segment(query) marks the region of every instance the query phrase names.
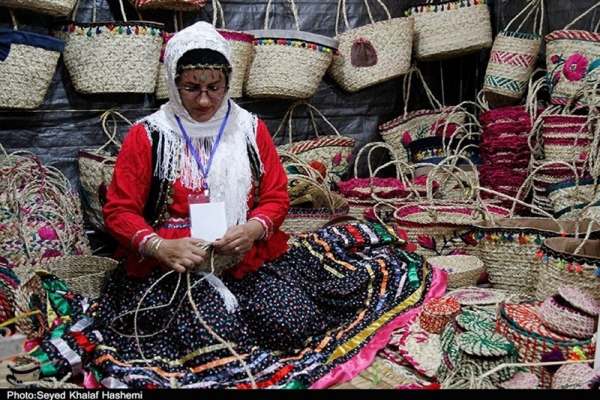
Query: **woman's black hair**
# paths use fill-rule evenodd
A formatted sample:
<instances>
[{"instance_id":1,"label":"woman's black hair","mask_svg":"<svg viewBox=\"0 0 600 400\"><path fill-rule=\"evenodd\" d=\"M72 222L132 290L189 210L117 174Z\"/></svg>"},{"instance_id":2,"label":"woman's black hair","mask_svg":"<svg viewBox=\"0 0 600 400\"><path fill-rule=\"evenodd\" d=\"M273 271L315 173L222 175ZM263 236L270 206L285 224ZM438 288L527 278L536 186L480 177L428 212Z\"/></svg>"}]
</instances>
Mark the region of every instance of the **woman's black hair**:
<instances>
[{"instance_id":1,"label":"woman's black hair","mask_svg":"<svg viewBox=\"0 0 600 400\"><path fill-rule=\"evenodd\" d=\"M227 84L229 84L229 76L231 72L231 66L230 64L223 54L211 49L194 49L188 51L178 60L176 70L176 78L188 67L198 65L198 68L206 68L220 70L224 73Z\"/></svg>"}]
</instances>

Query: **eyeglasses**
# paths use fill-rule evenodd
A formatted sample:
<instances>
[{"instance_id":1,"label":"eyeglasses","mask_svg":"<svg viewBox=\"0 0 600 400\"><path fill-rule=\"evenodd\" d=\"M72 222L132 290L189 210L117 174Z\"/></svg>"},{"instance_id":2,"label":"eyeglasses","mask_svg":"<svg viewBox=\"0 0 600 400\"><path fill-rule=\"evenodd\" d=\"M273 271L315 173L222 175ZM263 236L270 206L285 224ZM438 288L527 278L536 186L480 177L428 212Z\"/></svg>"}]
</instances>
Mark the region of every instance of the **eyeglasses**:
<instances>
[{"instance_id":1,"label":"eyeglasses","mask_svg":"<svg viewBox=\"0 0 600 400\"><path fill-rule=\"evenodd\" d=\"M178 86L177 88L184 93L195 96L199 96L203 92L207 94L210 98L216 98L220 96L224 91L227 85L221 84L222 85L216 84L212 84L207 86L204 90L201 85L195 85L191 84L187 85Z\"/></svg>"}]
</instances>

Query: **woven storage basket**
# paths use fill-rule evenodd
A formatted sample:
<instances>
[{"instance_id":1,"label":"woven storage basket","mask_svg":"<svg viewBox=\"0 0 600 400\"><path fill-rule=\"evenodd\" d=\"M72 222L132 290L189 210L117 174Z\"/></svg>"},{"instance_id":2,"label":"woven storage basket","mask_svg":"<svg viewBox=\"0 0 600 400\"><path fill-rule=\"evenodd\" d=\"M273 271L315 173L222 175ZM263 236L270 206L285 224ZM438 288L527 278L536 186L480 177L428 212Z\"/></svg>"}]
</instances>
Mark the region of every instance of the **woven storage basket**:
<instances>
[{"instance_id":1,"label":"woven storage basket","mask_svg":"<svg viewBox=\"0 0 600 400\"><path fill-rule=\"evenodd\" d=\"M163 62L164 60L164 53L166 45L174 33L162 32L163 43L161 49L161 54L159 62L159 66L156 85L155 91L155 95L157 100L161 100L168 99L169 95L168 93L167 76L167 71L166 67Z\"/></svg>"},{"instance_id":2,"label":"woven storage basket","mask_svg":"<svg viewBox=\"0 0 600 400\"><path fill-rule=\"evenodd\" d=\"M404 77L403 84L403 99L404 109L401 115L391 120L380 125L378 129L383 140L391 146L399 154L406 153L406 148L412 141L436 135L449 136L457 125L464 124L466 116L464 112L454 107L443 107L441 103L436 99L423 77L421 71L415 67ZM426 95L432 107L430 110L420 110L408 112L408 107L410 99L411 87L411 82L414 74L423 87Z\"/></svg>"},{"instance_id":3,"label":"woven storage basket","mask_svg":"<svg viewBox=\"0 0 600 400\"><path fill-rule=\"evenodd\" d=\"M0 51L0 96L0 108L12 108L33 109L39 107L43 102L55 72L59 57L64 48L64 42L51 37L37 34L6 29L0 29L0 41L9 44L9 49ZM16 20L12 19L16 29Z\"/></svg>"},{"instance_id":4,"label":"woven storage basket","mask_svg":"<svg viewBox=\"0 0 600 400\"><path fill-rule=\"evenodd\" d=\"M532 0L519 12L496 37L493 44L484 80L484 89L488 98L495 96L501 96L513 99L520 99L524 93L536 63L541 45L542 37L544 9L542 0ZM521 31L522 26L532 15L536 12L535 16L540 15L538 24L538 18L534 18L538 26L532 29L538 33L528 33ZM514 31L510 30L512 24L523 15L525 14L523 21Z\"/></svg>"},{"instance_id":5,"label":"woven storage basket","mask_svg":"<svg viewBox=\"0 0 600 400\"><path fill-rule=\"evenodd\" d=\"M443 331L447 324L454 320L454 319L460 312L460 305L457 300L451 297L433 299L425 304L419 318L421 328L430 333L439 334Z\"/></svg>"},{"instance_id":6,"label":"woven storage basket","mask_svg":"<svg viewBox=\"0 0 600 400\"><path fill-rule=\"evenodd\" d=\"M123 22L95 22L95 4L92 23L81 23L73 22L58 27L54 35L65 40L64 61L75 88L79 93L154 93L159 67L160 53L163 41L161 34L162 24L146 22L128 22L122 7Z\"/></svg>"},{"instance_id":7,"label":"woven storage basket","mask_svg":"<svg viewBox=\"0 0 600 400\"><path fill-rule=\"evenodd\" d=\"M538 255L542 262L535 294L536 298L542 300L556 293L560 286L574 286L589 292L596 300L600 300L600 240L593 240L557 237L544 240Z\"/></svg>"},{"instance_id":8,"label":"woven storage basket","mask_svg":"<svg viewBox=\"0 0 600 400\"><path fill-rule=\"evenodd\" d=\"M537 310L538 304L500 304L498 311L497 331L504 336L515 345L519 354L519 361L523 363L541 363L545 355L553 351L560 351L564 359L568 359L577 350L582 350L588 358L592 358L594 353L594 343L590 340L579 340L563 336L553 332L544 326ZM540 378L540 387L545 388L550 387L552 377L550 372L545 367L531 367L532 371Z\"/></svg>"},{"instance_id":9,"label":"woven storage basket","mask_svg":"<svg viewBox=\"0 0 600 400\"><path fill-rule=\"evenodd\" d=\"M387 20L375 22L372 15L368 0L364 2L371 23L358 28L350 29L346 9L346 0L338 0L338 14L336 18L336 38L339 42L338 52L334 55L332 63L329 69L329 73L338 84L345 90L349 92L355 92L370 86L395 78L408 72L411 64L412 49L414 28L414 20L410 18L392 18L385 4L380 0L378 2L384 10L387 16ZM347 32L339 33L340 10L341 11Z\"/></svg>"},{"instance_id":10,"label":"woven storage basket","mask_svg":"<svg viewBox=\"0 0 600 400\"><path fill-rule=\"evenodd\" d=\"M68 16L71 12L76 4L77 0L2 0L2 6L10 8L25 9L45 14L56 16Z\"/></svg>"},{"instance_id":11,"label":"woven storage basket","mask_svg":"<svg viewBox=\"0 0 600 400\"><path fill-rule=\"evenodd\" d=\"M590 315L586 314L571 307L559 294L549 297L545 300L540 307L539 312L544 325L553 331L569 337L581 339L589 339L594 335L595 331L596 318Z\"/></svg>"},{"instance_id":12,"label":"woven storage basket","mask_svg":"<svg viewBox=\"0 0 600 400\"><path fill-rule=\"evenodd\" d=\"M48 322L46 317L47 305L46 293L44 291L40 277L31 271L28 267L15 268L15 270L21 282L15 293L15 315L19 318L16 324L17 330L30 339L41 338L45 335L48 329Z\"/></svg>"},{"instance_id":13,"label":"woven storage basket","mask_svg":"<svg viewBox=\"0 0 600 400\"><path fill-rule=\"evenodd\" d=\"M547 76L550 83L551 100L552 104L566 104L576 99L578 103L590 105L598 105L600 101L600 96L593 87L600 81L600 33L598 33L599 24L595 27L594 31L572 30L572 26L597 7L600 3L596 3L588 10L567 25L564 29L552 32L545 37L546 45L546 54Z\"/></svg>"},{"instance_id":14,"label":"woven storage basket","mask_svg":"<svg viewBox=\"0 0 600 400\"><path fill-rule=\"evenodd\" d=\"M426 261L430 266L444 270L448 273L448 289L471 286L475 286L479 278L484 271L484 264L478 257L465 255L456 255L452 256L447 256L429 257Z\"/></svg>"},{"instance_id":15,"label":"woven storage basket","mask_svg":"<svg viewBox=\"0 0 600 400\"><path fill-rule=\"evenodd\" d=\"M412 7L406 11L406 16L413 16L415 20L415 32L414 55L419 60L433 60L450 58L474 52L492 46L492 30L489 10L485 0L462 0L434 4L430 1L423 5Z\"/></svg>"},{"instance_id":16,"label":"woven storage basket","mask_svg":"<svg viewBox=\"0 0 600 400\"><path fill-rule=\"evenodd\" d=\"M573 179L566 180L547 186L547 192L548 198L552 204L555 217L560 219L571 218L578 218L582 213L591 212L597 210L600 205L600 194L598 184L593 178L585 178L581 180ZM590 203L593 205L589 208Z\"/></svg>"},{"instance_id":17,"label":"woven storage basket","mask_svg":"<svg viewBox=\"0 0 600 400\"><path fill-rule=\"evenodd\" d=\"M561 114L563 115L548 115L542 116L542 135L544 159L547 161L562 161L571 162L574 160L585 160L588 156L593 138L589 123L589 116Z\"/></svg>"},{"instance_id":18,"label":"woven storage basket","mask_svg":"<svg viewBox=\"0 0 600 400\"><path fill-rule=\"evenodd\" d=\"M80 150L78 156L78 163L80 175L80 181L85 204L84 211L89 222L96 228L100 230L104 230L104 221L102 212L102 208L104 204L107 189L112 179L113 171L116 160L116 154L121 147L121 143L117 136L117 117L124 121L129 125L133 124L120 113L113 110L110 110L102 114L101 118L102 128L108 139L106 143L98 149L88 150ZM113 125L112 133L108 125L109 118ZM106 150L111 145L115 147L112 151Z\"/></svg>"},{"instance_id":19,"label":"woven storage basket","mask_svg":"<svg viewBox=\"0 0 600 400\"><path fill-rule=\"evenodd\" d=\"M287 111L272 138L276 138L287 122L288 143L278 146L278 151L281 151L292 154L302 161L323 172L325 177L332 182L337 182L346 173L351 155L356 142L355 139L341 135L335 127L320 111L310 104L301 101L293 104ZM307 107L316 138L301 141L293 142L293 116L295 109L300 105L304 105ZM313 112L317 114L333 133L333 135L320 136Z\"/></svg>"},{"instance_id":20,"label":"woven storage basket","mask_svg":"<svg viewBox=\"0 0 600 400\"><path fill-rule=\"evenodd\" d=\"M296 30L279 30L269 29L269 18L272 0L267 3L264 29L247 32L254 35L255 55L249 70L245 88L245 94L250 97L268 97L279 98L308 99L315 93L332 60L333 53L337 50L338 42L331 38L307 32L300 31L297 12L294 0L289 0L295 22Z\"/></svg>"},{"instance_id":21,"label":"woven storage basket","mask_svg":"<svg viewBox=\"0 0 600 400\"><path fill-rule=\"evenodd\" d=\"M207 4L207 0L129 0L135 7L142 10L149 9L163 9L181 11L198 11Z\"/></svg>"}]
</instances>

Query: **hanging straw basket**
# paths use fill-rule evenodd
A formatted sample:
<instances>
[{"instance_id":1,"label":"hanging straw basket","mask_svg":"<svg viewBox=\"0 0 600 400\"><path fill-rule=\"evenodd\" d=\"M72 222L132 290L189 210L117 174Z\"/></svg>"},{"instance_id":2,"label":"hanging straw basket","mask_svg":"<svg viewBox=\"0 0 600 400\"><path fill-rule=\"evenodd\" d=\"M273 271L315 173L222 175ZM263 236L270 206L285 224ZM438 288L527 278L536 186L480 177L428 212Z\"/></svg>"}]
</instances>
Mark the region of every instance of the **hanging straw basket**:
<instances>
[{"instance_id":1,"label":"hanging straw basket","mask_svg":"<svg viewBox=\"0 0 600 400\"><path fill-rule=\"evenodd\" d=\"M544 159L547 161L562 161L571 162L574 160L584 160L588 157L590 150L590 146L593 139L591 130L588 122L589 118L588 116L562 114L560 115L548 115L542 116L542 135Z\"/></svg>"},{"instance_id":2,"label":"hanging straw basket","mask_svg":"<svg viewBox=\"0 0 600 400\"><path fill-rule=\"evenodd\" d=\"M479 278L484 271L484 264L478 257L466 255L454 255L452 256L440 256L427 258L426 262L432 267L438 268L447 272L448 276L448 289L472 286L476 285Z\"/></svg>"},{"instance_id":3,"label":"hanging straw basket","mask_svg":"<svg viewBox=\"0 0 600 400\"><path fill-rule=\"evenodd\" d=\"M485 0L465 0L446 2L434 5L432 0L428 0L427 4L413 7L406 11L406 16L413 16L415 20L415 57L419 60L435 60L451 58L471 53L492 46L492 30L489 10Z\"/></svg>"},{"instance_id":4,"label":"hanging straw basket","mask_svg":"<svg viewBox=\"0 0 600 400\"><path fill-rule=\"evenodd\" d=\"M308 32L300 31L296 7L293 0L289 0L297 30L283 30L269 29L269 18L272 1L267 2L264 29L247 32L254 35L255 56L250 67L245 89L246 96L260 98L268 97L277 98L308 99L315 93L332 60L333 53L337 50L338 44L337 40Z\"/></svg>"},{"instance_id":5,"label":"hanging straw basket","mask_svg":"<svg viewBox=\"0 0 600 400\"><path fill-rule=\"evenodd\" d=\"M141 10L152 9L162 9L178 11L198 11L207 4L207 0L129 0L133 5Z\"/></svg>"},{"instance_id":6,"label":"hanging straw basket","mask_svg":"<svg viewBox=\"0 0 600 400\"><path fill-rule=\"evenodd\" d=\"M594 343L590 340L579 340L567 337L553 332L544 326L537 310L537 304L503 304L498 307L497 331L504 336L515 345L519 354L519 361L523 363L538 363L544 361L545 356L554 351L559 351L564 359L568 359L577 350L582 350L588 358L592 358L594 353ZM550 387L552 376L548 369L541 367L532 367L532 371L540 378L540 383L542 388Z\"/></svg>"},{"instance_id":7,"label":"hanging straw basket","mask_svg":"<svg viewBox=\"0 0 600 400\"><path fill-rule=\"evenodd\" d=\"M3 0L2 6L10 8L25 9L54 16L66 16L70 14L78 0Z\"/></svg>"},{"instance_id":8,"label":"hanging straw basket","mask_svg":"<svg viewBox=\"0 0 600 400\"><path fill-rule=\"evenodd\" d=\"M85 202L84 210L88 221L96 228L100 230L104 230L104 220L102 210L106 197L106 192L112 179L113 171L116 160L116 154L121 147L121 143L117 136L117 117L123 120L130 126L132 123L120 113L114 110L110 110L102 114L101 118L102 128L108 139L106 143L98 149L88 150L79 150L78 163L80 175L80 180ZM111 119L113 126L112 133L108 126L109 117ZM113 144L114 148L112 151L105 150Z\"/></svg>"},{"instance_id":9,"label":"hanging straw basket","mask_svg":"<svg viewBox=\"0 0 600 400\"><path fill-rule=\"evenodd\" d=\"M598 105L600 101L600 96L594 88L600 81L600 35L598 31L600 27L600 20L597 26L589 31L581 30L571 30L572 26L597 7L600 3L596 3L592 7L568 24L564 29L552 32L545 37L546 45L546 54L547 76L550 83L551 100L552 104L566 104L577 98L577 104Z\"/></svg>"},{"instance_id":10,"label":"hanging straw basket","mask_svg":"<svg viewBox=\"0 0 600 400\"><path fill-rule=\"evenodd\" d=\"M575 179L570 179L553 184L547 187L548 199L551 201L555 217L560 219L571 218L578 218L582 213L596 211L600 206L600 195L597 182L591 178L585 178L581 180Z\"/></svg>"},{"instance_id":11,"label":"hanging straw basket","mask_svg":"<svg viewBox=\"0 0 600 400\"><path fill-rule=\"evenodd\" d=\"M496 37L493 44L483 86L487 96L493 95L506 97L512 99L519 99L523 96L536 63L541 45L542 37L544 9L543 0L532 0L507 25ZM525 22L535 14L535 25L533 29L536 33L529 33L520 31ZM514 31L510 30L512 24L526 12L527 12L521 24Z\"/></svg>"},{"instance_id":12,"label":"hanging straw basket","mask_svg":"<svg viewBox=\"0 0 600 400\"><path fill-rule=\"evenodd\" d=\"M163 41L161 33L163 24L144 22L127 22L123 7L122 0L119 0L124 22L96 22L95 4L94 0L94 11L91 23L80 23L74 22L57 27L55 35L65 41L64 61L74 86L78 92L87 94L98 93L154 93L159 67L160 52Z\"/></svg>"},{"instance_id":13,"label":"hanging straw basket","mask_svg":"<svg viewBox=\"0 0 600 400\"><path fill-rule=\"evenodd\" d=\"M0 96L0 108L10 108L33 109L39 107L43 102L55 72L59 57L64 48L64 42L51 37L38 34L6 29L0 29L0 41L10 44L7 51L0 51ZM17 28L16 20L13 18L14 27Z\"/></svg>"},{"instance_id":14,"label":"hanging straw basket","mask_svg":"<svg viewBox=\"0 0 600 400\"><path fill-rule=\"evenodd\" d=\"M155 91L155 95L157 100L163 100L168 99L169 95L168 93L167 74L167 70L164 64L164 53L166 45L174 33L162 32L163 43L161 49L161 54L159 62L159 66L156 85Z\"/></svg>"},{"instance_id":15,"label":"hanging straw basket","mask_svg":"<svg viewBox=\"0 0 600 400\"><path fill-rule=\"evenodd\" d=\"M338 84L345 90L349 92L355 92L370 86L395 78L408 72L411 64L411 57L413 40L414 22L413 18L392 18L386 5L380 0L378 2L387 15L387 20L375 22L368 1L365 2L370 23L361 27L348 30L349 25L346 7L346 0L338 0L338 14L336 18L336 38L339 42L338 52L334 55L332 63L329 69L329 73ZM346 32L340 34L339 29L340 9L345 23Z\"/></svg>"}]
</instances>

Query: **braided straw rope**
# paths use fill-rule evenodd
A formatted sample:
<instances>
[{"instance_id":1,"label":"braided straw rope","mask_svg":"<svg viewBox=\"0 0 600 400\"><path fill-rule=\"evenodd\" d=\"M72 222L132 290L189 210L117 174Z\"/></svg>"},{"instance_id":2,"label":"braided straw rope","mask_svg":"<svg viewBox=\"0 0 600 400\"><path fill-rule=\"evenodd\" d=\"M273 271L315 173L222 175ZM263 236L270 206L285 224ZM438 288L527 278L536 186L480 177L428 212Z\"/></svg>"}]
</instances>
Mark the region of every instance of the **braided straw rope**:
<instances>
[{"instance_id":1,"label":"braided straw rope","mask_svg":"<svg viewBox=\"0 0 600 400\"><path fill-rule=\"evenodd\" d=\"M141 10L152 9L160 9L182 11L198 11L207 4L207 0L128 0L134 5Z\"/></svg>"},{"instance_id":2,"label":"braided straw rope","mask_svg":"<svg viewBox=\"0 0 600 400\"><path fill-rule=\"evenodd\" d=\"M161 35L162 24L141 22L128 22L123 7L123 0L119 0L123 19L123 23L96 23L96 2L93 3L94 9L92 24L84 24L76 23L72 32L68 29L60 28L54 34L65 41L64 60L75 89L81 93L154 93L159 66L160 51L163 41ZM132 31L131 34L119 33L119 29ZM117 24L111 33L107 26ZM135 33L136 28L140 30L139 34ZM101 34L96 34L97 30L101 30ZM77 13L76 6L73 15Z\"/></svg>"},{"instance_id":3,"label":"braided straw rope","mask_svg":"<svg viewBox=\"0 0 600 400\"><path fill-rule=\"evenodd\" d=\"M77 0L3 0L3 6L11 8L25 9L54 16L68 16L71 12L76 4Z\"/></svg>"},{"instance_id":4,"label":"braided straw rope","mask_svg":"<svg viewBox=\"0 0 600 400\"><path fill-rule=\"evenodd\" d=\"M492 30L488 6L483 2L477 5L471 5L450 10L436 11L412 12L415 19L415 57L419 60L436 60L450 58L478 51L478 50L492 47ZM455 3L460 6L460 1ZM427 3L432 4L433 0Z\"/></svg>"},{"instance_id":5,"label":"braided straw rope","mask_svg":"<svg viewBox=\"0 0 600 400\"><path fill-rule=\"evenodd\" d=\"M338 54L334 55L332 63L328 71L335 81L345 90L349 92L355 92L370 86L395 78L408 72L411 64L411 57L413 40L414 22L413 18L392 18L385 4L381 0L377 1L387 15L387 20L375 22L370 9L369 0L363 0L369 17L370 23L359 28L349 29L349 25L346 7L346 0L338 0L336 23L336 38L339 42ZM359 41L366 41L373 46L377 59L375 64L370 66L354 66L351 61L352 47ZM346 32L340 33L338 27L341 13L345 24Z\"/></svg>"},{"instance_id":6,"label":"braided straw rope","mask_svg":"<svg viewBox=\"0 0 600 400\"><path fill-rule=\"evenodd\" d=\"M484 90L491 93L516 99L520 99L524 93L534 68L541 45L541 36L543 29L544 7L544 0L531 0L507 25L496 37L492 48L484 82ZM521 30L525 22L535 14L534 31L538 30L536 34L524 34ZM525 13L527 12L520 25L514 32L510 30L512 24Z\"/></svg>"},{"instance_id":7,"label":"braided straw rope","mask_svg":"<svg viewBox=\"0 0 600 400\"><path fill-rule=\"evenodd\" d=\"M317 51L309 48L274 44L270 45L256 45L254 58L249 70L245 88L246 96L258 98L270 97L277 98L308 99L315 93L332 60L332 52ZM294 19L296 30L300 32L297 9L294 0L287 0L291 8ZM267 1L264 26L265 30L269 29L269 18L272 4L272 0Z\"/></svg>"},{"instance_id":8,"label":"braided straw rope","mask_svg":"<svg viewBox=\"0 0 600 400\"><path fill-rule=\"evenodd\" d=\"M87 218L92 225L98 229L104 230L104 223L102 211L103 205L99 196L101 187L108 188L111 181L116 158L115 154L122 146L117 134L118 127L117 118L125 122L131 127L132 122L115 109L111 109L103 113L100 117L103 131L108 139L101 147L94 150L81 150L79 153L78 162L81 186L85 197L85 213ZM112 145L116 150L111 151L105 150ZM109 126L109 120L112 124L112 130Z\"/></svg>"},{"instance_id":9,"label":"braided straw rope","mask_svg":"<svg viewBox=\"0 0 600 400\"><path fill-rule=\"evenodd\" d=\"M552 81L556 76L558 78L551 90L551 103L556 104L564 104L572 101L577 98L578 104L596 105L600 104L600 95L595 91L585 90L588 85L594 86L600 79L597 71L590 73L584 70L580 72L584 75L578 80L579 76L569 79L562 73L564 63L572 56L585 58L589 63L600 58L600 36L599 32L600 22L588 31L571 29L575 24L595 9L600 6L597 2L587 10L572 21L561 30L555 31L546 36L546 61L548 72L548 79Z\"/></svg>"},{"instance_id":10,"label":"braided straw rope","mask_svg":"<svg viewBox=\"0 0 600 400\"><path fill-rule=\"evenodd\" d=\"M39 107L43 102L55 72L60 55L59 51L53 51L29 45L13 43L10 47L8 57L0 63L0 99L0 108L12 108L33 109ZM10 10L13 19L14 29L18 28L14 15Z\"/></svg>"}]
</instances>

